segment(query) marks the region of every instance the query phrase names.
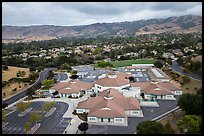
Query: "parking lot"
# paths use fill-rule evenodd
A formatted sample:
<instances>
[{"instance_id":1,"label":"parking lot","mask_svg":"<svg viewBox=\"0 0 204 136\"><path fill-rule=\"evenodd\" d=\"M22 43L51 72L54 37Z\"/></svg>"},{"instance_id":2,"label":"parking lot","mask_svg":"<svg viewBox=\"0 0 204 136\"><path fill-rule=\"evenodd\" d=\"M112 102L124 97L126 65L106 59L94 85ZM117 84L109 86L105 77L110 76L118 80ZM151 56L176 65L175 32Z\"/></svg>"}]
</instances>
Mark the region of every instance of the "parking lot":
<instances>
[{"instance_id":1,"label":"parking lot","mask_svg":"<svg viewBox=\"0 0 204 136\"><path fill-rule=\"evenodd\" d=\"M101 69L94 69L94 67L90 65L82 65L80 66L76 66L72 68L75 69L79 72L78 73L79 77L81 77L81 75L79 75L80 73L83 74L83 78L78 78L80 80L84 82L92 82L96 81L101 74L105 74L106 73L111 72L111 70Z\"/></svg>"},{"instance_id":2,"label":"parking lot","mask_svg":"<svg viewBox=\"0 0 204 136\"><path fill-rule=\"evenodd\" d=\"M49 133L52 134L63 134L64 131L69 124L70 126L70 123L72 119L73 118L62 118L62 119L54 129L51 129L53 130Z\"/></svg>"},{"instance_id":3,"label":"parking lot","mask_svg":"<svg viewBox=\"0 0 204 136\"><path fill-rule=\"evenodd\" d=\"M65 125L67 125L70 123L65 124L64 122L63 126L58 126L60 123L61 122L62 124L65 119L61 118L68 109L68 104L60 102L56 102L56 106L54 107L58 108L56 110L51 116L47 117L44 116L46 113L42 111L42 104L43 106L44 102L32 102L31 107L33 108L31 112L34 111L39 111L37 112L41 113L41 122L40 120L41 125L40 128L33 134L50 134L54 128L58 128L60 129L56 129L54 133L58 134L62 134L66 127ZM27 121L29 121L30 115L30 113L22 117L19 117L18 114L22 112L18 110L17 110L7 115L6 122L10 123L2 128L2 133L5 134L25 134L24 130L24 126ZM33 123L31 127L34 125Z\"/></svg>"}]
</instances>

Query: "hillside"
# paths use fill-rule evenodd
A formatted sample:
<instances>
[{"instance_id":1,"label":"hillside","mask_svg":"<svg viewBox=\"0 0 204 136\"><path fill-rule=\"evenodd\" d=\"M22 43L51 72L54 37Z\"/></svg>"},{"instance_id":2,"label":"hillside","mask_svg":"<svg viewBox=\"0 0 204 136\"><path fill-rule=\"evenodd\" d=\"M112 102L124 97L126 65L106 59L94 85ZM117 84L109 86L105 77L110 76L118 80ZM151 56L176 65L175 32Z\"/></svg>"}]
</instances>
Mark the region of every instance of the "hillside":
<instances>
[{"instance_id":1,"label":"hillside","mask_svg":"<svg viewBox=\"0 0 204 136\"><path fill-rule=\"evenodd\" d=\"M202 32L202 16L186 15L185 16L175 17L171 17L164 19L155 19L135 21L130 22L104 23L98 23L89 25L73 26L59 26L49 25L27 26L2 26L2 43L17 42L25 42L41 40L48 40L65 37L92 37L100 35L104 35L127 36L150 34L170 33L178 34L185 33Z\"/></svg>"}]
</instances>

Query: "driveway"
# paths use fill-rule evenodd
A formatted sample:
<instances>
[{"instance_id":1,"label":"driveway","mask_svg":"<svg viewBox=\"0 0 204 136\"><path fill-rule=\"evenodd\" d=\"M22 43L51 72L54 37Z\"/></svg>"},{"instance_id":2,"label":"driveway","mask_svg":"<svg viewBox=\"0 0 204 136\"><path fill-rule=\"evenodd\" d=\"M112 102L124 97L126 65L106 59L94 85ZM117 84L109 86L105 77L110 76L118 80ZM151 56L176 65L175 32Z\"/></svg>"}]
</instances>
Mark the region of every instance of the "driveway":
<instances>
[{"instance_id":1,"label":"driveway","mask_svg":"<svg viewBox=\"0 0 204 136\"><path fill-rule=\"evenodd\" d=\"M68 109L69 105L65 103L61 102L56 102L56 106L55 107L57 108L55 112L50 116L45 118L45 116L44 118L45 113L42 113L41 125L40 128L33 134L62 134L65 129L69 123L69 119L64 118L62 117L64 114ZM4 127L2 127L2 133L5 134L25 134L24 129L23 131L25 123L29 120L30 114L26 114L26 115L22 117L18 117L18 114L22 111L17 110L7 115L6 122L9 122L9 124ZM32 102L31 107L33 108L32 111L37 111L42 112L41 108L44 103L45 102Z\"/></svg>"},{"instance_id":2,"label":"driveway","mask_svg":"<svg viewBox=\"0 0 204 136\"><path fill-rule=\"evenodd\" d=\"M142 111L143 111L144 117L139 118L137 117L128 117L128 126L120 126L102 125L89 125L89 129L87 130L87 134L134 134L136 131L136 127L138 124L140 122L148 120L152 120L154 118L167 112L172 109L176 108L177 106L177 101L173 100L158 100L158 102L160 106L157 108L145 107L141 107Z\"/></svg>"},{"instance_id":3,"label":"driveway","mask_svg":"<svg viewBox=\"0 0 204 136\"><path fill-rule=\"evenodd\" d=\"M171 67L172 69L173 70L181 74L186 75L187 75L192 78L202 81L202 75L199 75L195 73L190 73L192 74L185 73L183 72L183 68L180 66L178 64L176 60L173 60L172 63Z\"/></svg>"}]
</instances>

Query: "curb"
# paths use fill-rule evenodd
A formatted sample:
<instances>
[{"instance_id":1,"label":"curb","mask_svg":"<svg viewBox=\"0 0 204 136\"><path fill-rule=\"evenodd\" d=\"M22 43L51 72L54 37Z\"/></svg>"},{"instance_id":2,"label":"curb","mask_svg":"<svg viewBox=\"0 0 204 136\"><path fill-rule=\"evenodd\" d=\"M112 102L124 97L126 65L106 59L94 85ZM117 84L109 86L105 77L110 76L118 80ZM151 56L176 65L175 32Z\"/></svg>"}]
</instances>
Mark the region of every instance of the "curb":
<instances>
[{"instance_id":1,"label":"curb","mask_svg":"<svg viewBox=\"0 0 204 136\"><path fill-rule=\"evenodd\" d=\"M18 114L19 117L25 116L26 114L30 112L33 108L29 108L25 110L25 111Z\"/></svg>"},{"instance_id":2,"label":"curb","mask_svg":"<svg viewBox=\"0 0 204 136\"><path fill-rule=\"evenodd\" d=\"M53 114L56 109L56 107L52 107L54 108L50 109L50 111L45 114L45 117L48 117Z\"/></svg>"},{"instance_id":3,"label":"curb","mask_svg":"<svg viewBox=\"0 0 204 136\"><path fill-rule=\"evenodd\" d=\"M41 123L38 123L34 125L29 132L26 133L29 134L33 134L36 130L37 132L37 130L41 125Z\"/></svg>"}]
</instances>

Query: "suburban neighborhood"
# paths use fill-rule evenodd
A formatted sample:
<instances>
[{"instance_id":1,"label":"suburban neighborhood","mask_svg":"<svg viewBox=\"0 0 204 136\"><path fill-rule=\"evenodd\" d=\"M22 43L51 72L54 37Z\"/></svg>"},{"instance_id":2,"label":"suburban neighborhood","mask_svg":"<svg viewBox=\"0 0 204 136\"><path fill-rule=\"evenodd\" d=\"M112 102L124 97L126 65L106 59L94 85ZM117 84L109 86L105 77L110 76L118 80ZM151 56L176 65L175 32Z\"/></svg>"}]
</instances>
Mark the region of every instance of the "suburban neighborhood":
<instances>
[{"instance_id":1,"label":"suburban neighborhood","mask_svg":"<svg viewBox=\"0 0 204 136\"><path fill-rule=\"evenodd\" d=\"M2 9L2 114L2 134L118 134L202 134L202 13L202 2L173 2L167 3L161 2L141 3L133 2L104 2L100 3L92 2L64 2L60 3L50 2L45 3L31 2L19 3L15 2L2 2Z\"/></svg>"}]
</instances>

